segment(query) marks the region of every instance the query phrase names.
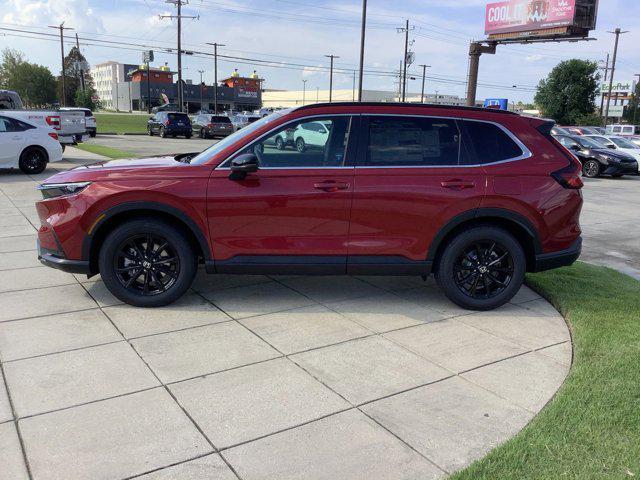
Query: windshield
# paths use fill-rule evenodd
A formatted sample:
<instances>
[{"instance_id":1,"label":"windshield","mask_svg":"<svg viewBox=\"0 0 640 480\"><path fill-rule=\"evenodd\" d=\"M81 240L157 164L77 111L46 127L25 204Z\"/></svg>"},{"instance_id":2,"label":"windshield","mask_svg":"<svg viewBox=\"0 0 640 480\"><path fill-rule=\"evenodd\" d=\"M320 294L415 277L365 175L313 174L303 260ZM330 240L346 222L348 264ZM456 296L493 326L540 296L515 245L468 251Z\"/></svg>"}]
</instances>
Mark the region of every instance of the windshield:
<instances>
[{"instance_id":1,"label":"windshield","mask_svg":"<svg viewBox=\"0 0 640 480\"><path fill-rule=\"evenodd\" d=\"M603 145L600 144L595 141L585 137L574 137L574 138L581 146L585 148L598 149L604 149Z\"/></svg>"},{"instance_id":2,"label":"windshield","mask_svg":"<svg viewBox=\"0 0 640 480\"><path fill-rule=\"evenodd\" d=\"M207 149L192 159L191 164L198 165L204 164L214 156L223 150L246 137L250 137L254 132L259 130L264 126L277 120L284 115L290 112L290 110L284 110L276 114L265 117L230 135Z\"/></svg>"},{"instance_id":3,"label":"windshield","mask_svg":"<svg viewBox=\"0 0 640 480\"><path fill-rule=\"evenodd\" d=\"M620 137L611 137L610 139L614 144L620 148L627 149L640 149L640 147L639 147L633 143L632 142Z\"/></svg>"}]
</instances>

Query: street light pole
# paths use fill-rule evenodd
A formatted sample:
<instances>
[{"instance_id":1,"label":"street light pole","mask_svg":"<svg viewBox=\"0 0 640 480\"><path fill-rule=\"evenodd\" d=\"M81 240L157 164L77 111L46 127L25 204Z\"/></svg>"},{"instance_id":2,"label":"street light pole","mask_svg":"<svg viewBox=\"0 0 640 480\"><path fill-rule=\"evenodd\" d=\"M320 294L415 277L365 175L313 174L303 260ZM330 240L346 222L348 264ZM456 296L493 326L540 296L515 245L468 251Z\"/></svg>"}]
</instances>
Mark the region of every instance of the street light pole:
<instances>
[{"instance_id":1,"label":"street light pole","mask_svg":"<svg viewBox=\"0 0 640 480\"><path fill-rule=\"evenodd\" d=\"M425 91L426 73L426 69L432 67L429 65L420 65L423 69L422 84L421 103L424 103L425 97Z\"/></svg>"},{"instance_id":2,"label":"street light pole","mask_svg":"<svg viewBox=\"0 0 640 480\"><path fill-rule=\"evenodd\" d=\"M304 79L302 80L303 84L303 92L302 105L304 106L306 102L306 84L308 80Z\"/></svg>"},{"instance_id":3,"label":"street light pole","mask_svg":"<svg viewBox=\"0 0 640 480\"><path fill-rule=\"evenodd\" d=\"M360 59L359 70L359 78L358 97L358 101L362 103L363 87L363 72L364 66L365 44L366 29L367 7L367 0L363 0L362 12L361 31Z\"/></svg>"},{"instance_id":4,"label":"street light pole","mask_svg":"<svg viewBox=\"0 0 640 480\"><path fill-rule=\"evenodd\" d=\"M206 72L203 70L198 70L198 71L200 75L200 109L202 112L203 108L203 74Z\"/></svg>"},{"instance_id":5,"label":"street light pole","mask_svg":"<svg viewBox=\"0 0 640 480\"><path fill-rule=\"evenodd\" d=\"M403 69L401 81L402 89L402 102L406 102L406 90L407 76L408 58L409 36L409 21L407 18L406 22L406 26L403 30L401 27L398 31L400 33L404 32L405 34L404 58L403 63Z\"/></svg>"},{"instance_id":6,"label":"street light pole","mask_svg":"<svg viewBox=\"0 0 640 480\"><path fill-rule=\"evenodd\" d=\"M325 55L325 57L330 58L330 77L329 98L329 103L332 103L333 78L334 63L334 59L340 58L341 57L332 54L330 55Z\"/></svg>"},{"instance_id":7,"label":"street light pole","mask_svg":"<svg viewBox=\"0 0 640 480\"><path fill-rule=\"evenodd\" d=\"M64 59L64 30L74 30L70 27L64 27L64 21L60 25L56 26L49 25L49 28L59 29L60 35L61 56L62 68L61 82L62 90L62 94L61 103L64 108L66 105L66 71Z\"/></svg>"},{"instance_id":8,"label":"street light pole","mask_svg":"<svg viewBox=\"0 0 640 480\"><path fill-rule=\"evenodd\" d=\"M607 55L604 70L605 74L604 75L604 82L606 82L608 78L609 67L610 59L610 55L608 52ZM603 90L601 93L601 98L600 115L603 116L604 114L604 102L605 94Z\"/></svg>"},{"instance_id":9,"label":"street light pole","mask_svg":"<svg viewBox=\"0 0 640 480\"><path fill-rule=\"evenodd\" d=\"M217 114L218 112L218 47L222 47L226 46L225 44L213 43L206 43L214 47L214 113Z\"/></svg>"},{"instance_id":10,"label":"street light pole","mask_svg":"<svg viewBox=\"0 0 640 480\"><path fill-rule=\"evenodd\" d=\"M609 80L609 87L608 91L606 107L604 121L604 126L606 130L608 122L610 108L611 96L617 58L617 54L619 43L619 38L621 34L628 33L627 31L623 31L618 27L614 32L607 32L610 33L615 34L615 41L614 50L611 69L611 74Z\"/></svg>"}]
</instances>

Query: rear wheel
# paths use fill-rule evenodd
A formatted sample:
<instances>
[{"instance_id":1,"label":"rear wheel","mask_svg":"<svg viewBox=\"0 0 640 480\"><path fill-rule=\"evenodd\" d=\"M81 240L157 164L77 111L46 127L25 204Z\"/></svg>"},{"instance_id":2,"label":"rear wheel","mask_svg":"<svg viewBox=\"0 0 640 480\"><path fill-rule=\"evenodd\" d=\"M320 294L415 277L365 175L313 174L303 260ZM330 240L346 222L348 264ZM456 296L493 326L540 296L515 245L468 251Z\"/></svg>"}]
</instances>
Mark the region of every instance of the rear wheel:
<instances>
[{"instance_id":1,"label":"rear wheel","mask_svg":"<svg viewBox=\"0 0 640 480\"><path fill-rule=\"evenodd\" d=\"M182 231L165 222L154 220L133 220L118 227L105 239L99 254L99 263L100 273L107 287L112 294L127 304L139 307L161 307L174 302L184 295L191 285L197 269L197 259L189 241Z\"/></svg>"},{"instance_id":2,"label":"rear wheel","mask_svg":"<svg viewBox=\"0 0 640 480\"><path fill-rule=\"evenodd\" d=\"M588 178L594 178L600 176L600 163L595 160L587 160L583 166L583 175Z\"/></svg>"},{"instance_id":3,"label":"rear wheel","mask_svg":"<svg viewBox=\"0 0 640 480\"><path fill-rule=\"evenodd\" d=\"M26 148L22 153L19 160L19 167L22 172L26 174L38 174L43 172L46 168L48 160L48 155L43 149L35 147Z\"/></svg>"},{"instance_id":4,"label":"rear wheel","mask_svg":"<svg viewBox=\"0 0 640 480\"><path fill-rule=\"evenodd\" d=\"M192 138L192 134L189 134L185 135L186 140L187 139L191 139Z\"/></svg>"},{"instance_id":5,"label":"rear wheel","mask_svg":"<svg viewBox=\"0 0 640 480\"><path fill-rule=\"evenodd\" d=\"M275 145L278 151L279 150L284 150L285 148L285 144L284 140L280 137L277 137L275 141Z\"/></svg>"},{"instance_id":6,"label":"rear wheel","mask_svg":"<svg viewBox=\"0 0 640 480\"><path fill-rule=\"evenodd\" d=\"M446 247L438 262L436 278L447 297L458 305L466 309L483 311L497 308L509 302L522 286L526 269L526 259L521 245L511 234L500 228L489 226L479 226L461 233L453 238Z\"/></svg>"}]
</instances>

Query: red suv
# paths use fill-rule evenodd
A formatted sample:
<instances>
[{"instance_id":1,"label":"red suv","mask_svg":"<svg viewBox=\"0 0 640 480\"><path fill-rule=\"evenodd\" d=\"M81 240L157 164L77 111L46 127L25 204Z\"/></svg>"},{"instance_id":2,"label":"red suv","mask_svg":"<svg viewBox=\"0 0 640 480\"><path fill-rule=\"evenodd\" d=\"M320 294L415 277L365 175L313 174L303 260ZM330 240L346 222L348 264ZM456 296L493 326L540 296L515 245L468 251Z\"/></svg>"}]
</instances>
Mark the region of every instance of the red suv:
<instances>
[{"instance_id":1,"label":"red suv","mask_svg":"<svg viewBox=\"0 0 640 480\"><path fill-rule=\"evenodd\" d=\"M55 175L39 187L44 199L36 204L42 224L39 231L39 258L44 264L70 272L100 275L111 292L124 302L141 307L158 307L175 301L188 290L201 262L209 273L242 274L405 275L434 275L449 299L466 308L480 310L496 308L509 301L520 288L526 271L538 271L572 264L581 252L579 217L582 205L580 165L576 158L551 137L552 122L494 110L425 105L347 103L306 106L276 113L256 122L198 154L110 162L85 166Z\"/></svg>"}]
</instances>

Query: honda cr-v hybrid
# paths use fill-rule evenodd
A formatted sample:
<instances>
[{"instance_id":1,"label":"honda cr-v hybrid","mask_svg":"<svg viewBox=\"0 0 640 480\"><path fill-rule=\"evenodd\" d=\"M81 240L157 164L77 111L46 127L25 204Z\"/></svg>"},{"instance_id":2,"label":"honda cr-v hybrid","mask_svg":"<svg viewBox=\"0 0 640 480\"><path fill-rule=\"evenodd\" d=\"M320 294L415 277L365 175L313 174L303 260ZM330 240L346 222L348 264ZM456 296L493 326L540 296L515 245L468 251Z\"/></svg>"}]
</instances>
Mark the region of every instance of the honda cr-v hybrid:
<instances>
[{"instance_id":1,"label":"honda cr-v hybrid","mask_svg":"<svg viewBox=\"0 0 640 480\"><path fill-rule=\"evenodd\" d=\"M463 307L480 310L495 308L509 301L522 285L525 273L572 264L581 252L579 217L582 204L580 162L550 136L553 122L492 110L420 105L350 103L313 105L279 112L248 126L199 154L100 163L57 174L40 186L44 199L36 204L42 224L39 233L39 257L44 264L74 273L100 274L109 290L122 301L141 307L165 306L181 297L190 286L200 262L209 273L259 274L435 275L446 296ZM278 138L322 124L324 140L311 148L278 148Z\"/></svg>"}]
</instances>

